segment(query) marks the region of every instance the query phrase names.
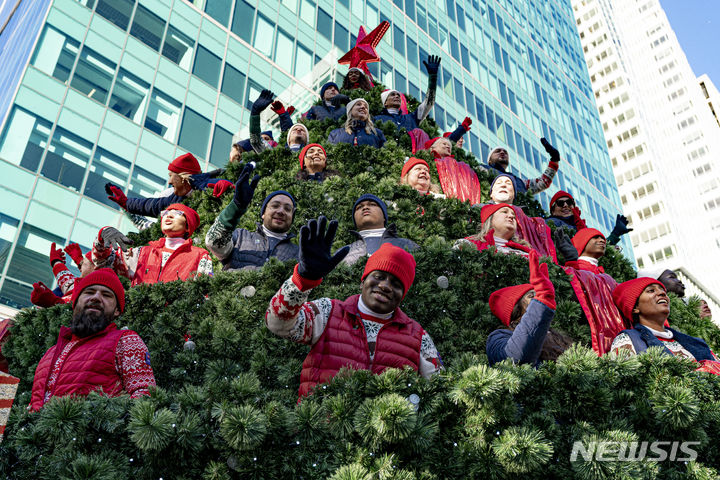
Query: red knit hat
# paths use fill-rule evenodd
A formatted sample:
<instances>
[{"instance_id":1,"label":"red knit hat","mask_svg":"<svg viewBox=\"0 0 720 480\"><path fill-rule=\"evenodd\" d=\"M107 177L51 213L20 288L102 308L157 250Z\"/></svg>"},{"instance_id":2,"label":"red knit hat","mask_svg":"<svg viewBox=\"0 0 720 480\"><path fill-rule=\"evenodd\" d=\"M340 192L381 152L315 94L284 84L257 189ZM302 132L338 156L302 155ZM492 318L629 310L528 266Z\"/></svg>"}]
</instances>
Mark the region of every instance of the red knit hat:
<instances>
[{"instance_id":1,"label":"red knit hat","mask_svg":"<svg viewBox=\"0 0 720 480\"><path fill-rule=\"evenodd\" d=\"M577 231L577 233L572 237L572 242L576 249L579 255L581 255L590 240L597 236L601 236L604 240L606 237L599 230L592 228L585 228Z\"/></svg>"},{"instance_id":2,"label":"red knit hat","mask_svg":"<svg viewBox=\"0 0 720 480\"><path fill-rule=\"evenodd\" d=\"M186 220L187 228L188 235L192 235L198 226L200 221L198 213L193 209L183 204L179 203L175 203L168 206L165 210L177 210L182 211L184 215Z\"/></svg>"},{"instance_id":3,"label":"red knit hat","mask_svg":"<svg viewBox=\"0 0 720 480\"><path fill-rule=\"evenodd\" d=\"M434 142L443 137L435 137L431 139L426 141L424 145L424 149L427 150L429 150L432 146L434 143Z\"/></svg>"},{"instance_id":4,"label":"red knit hat","mask_svg":"<svg viewBox=\"0 0 720 480\"><path fill-rule=\"evenodd\" d=\"M659 285L665 291L664 285L655 279L647 277L638 278L626 281L617 285L612 294L613 300L615 304L625 318L632 323L632 311L645 288L650 285L655 284Z\"/></svg>"},{"instance_id":5,"label":"red knit hat","mask_svg":"<svg viewBox=\"0 0 720 480\"><path fill-rule=\"evenodd\" d=\"M492 215L497 211L502 208L507 207L512 208L512 206L504 203L498 204L490 204L486 205L481 208L481 222L483 223Z\"/></svg>"},{"instance_id":6,"label":"red knit hat","mask_svg":"<svg viewBox=\"0 0 720 480\"><path fill-rule=\"evenodd\" d=\"M369 273L378 270L392 274L400 280L404 287L403 299L414 281L416 264L414 257L408 252L389 243L383 243L376 252L371 255L366 264L361 280L365 279Z\"/></svg>"},{"instance_id":7,"label":"red knit hat","mask_svg":"<svg viewBox=\"0 0 720 480\"><path fill-rule=\"evenodd\" d=\"M568 197L574 202L575 202L574 197L570 194L567 192L561 190L556 193L555 193L551 199L550 204L549 206L551 211L552 211L553 206L557 200L564 197Z\"/></svg>"},{"instance_id":8,"label":"red knit hat","mask_svg":"<svg viewBox=\"0 0 720 480\"><path fill-rule=\"evenodd\" d=\"M125 292L122 284L116 273L111 268L101 268L80 279L76 280L73 290L71 301L74 309L77 300L81 292L86 288L93 285L102 285L112 290L115 295L120 312L124 312L125 302Z\"/></svg>"},{"instance_id":9,"label":"red knit hat","mask_svg":"<svg viewBox=\"0 0 720 480\"><path fill-rule=\"evenodd\" d=\"M410 157L405 163L402 169L401 178L405 176L413 167L419 164L425 165L429 170L430 168L428 164L425 160L414 157Z\"/></svg>"},{"instance_id":10,"label":"red knit hat","mask_svg":"<svg viewBox=\"0 0 720 480\"><path fill-rule=\"evenodd\" d=\"M519 300L529 291L534 288L530 283L506 287L495 291L490 296L489 301L489 305L492 313L506 326L510 325L512 311Z\"/></svg>"},{"instance_id":11,"label":"red knit hat","mask_svg":"<svg viewBox=\"0 0 720 480\"><path fill-rule=\"evenodd\" d=\"M177 173L182 173L197 174L201 173L201 168L199 162L191 153L187 153L176 158L172 161L168 167L169 171Z\"/></svg>"},{"instance_id":12,"label":"red knit hat","mask_svg":"<svg viewBox=\"0 0 720 480\"><path fill-rule=\"evenodd\" d=\"M323 152L323 153L327 159L327 154L325 150L322 146L322 145L316 143L312 143L307 145L300 151L299 158L300 166L301 170L304 169L304 161L307 151L312 147L319 147Z\"/></svg>"}]
</instances>

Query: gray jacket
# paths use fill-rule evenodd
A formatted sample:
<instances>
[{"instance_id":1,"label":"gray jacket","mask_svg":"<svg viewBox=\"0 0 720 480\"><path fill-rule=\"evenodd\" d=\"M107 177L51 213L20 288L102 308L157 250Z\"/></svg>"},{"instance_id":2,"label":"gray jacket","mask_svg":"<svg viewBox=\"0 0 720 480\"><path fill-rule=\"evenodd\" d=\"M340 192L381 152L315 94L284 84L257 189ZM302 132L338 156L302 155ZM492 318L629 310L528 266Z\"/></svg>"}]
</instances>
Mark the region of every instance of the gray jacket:
<instances>
[{"instance_id":1,"label":"gray jacket","mask_svg":"<svg viewBox=\"0 0 720 480\"><path fill-rule=\"evenodd\" d=\"M268 237L264 234L261 223L257 223L257 228L255 232L240 228L236 229L230 234L217 220L208 232L206 239L206 246L222 263L224 271L232 271L244 269L256 269L262 267L270 257L276 257L281 261L294 260L298 258L299 247L290 240L295 236L291 234L286 238L279 241Z\"/></svg>"},{"instance_id":2,"label":"gray jacket","mask_svg":"<svg viewBox=\"0 0 720 480\"><path fill-rule=\"evenodd\" d=\"M398 237L395 224L391 224L387 226L381 238L381 244L388 243L406 250L411 251L419 249L419 246L411 240L399 237ZM352 233L358 237L358 239L350 245L350 249L348 255L344 258L343 262L349 265L351 265L358 261L359 259L368 255L367 249L365 241L359 233L353 230Z\"/></svg>"}]
</instances>

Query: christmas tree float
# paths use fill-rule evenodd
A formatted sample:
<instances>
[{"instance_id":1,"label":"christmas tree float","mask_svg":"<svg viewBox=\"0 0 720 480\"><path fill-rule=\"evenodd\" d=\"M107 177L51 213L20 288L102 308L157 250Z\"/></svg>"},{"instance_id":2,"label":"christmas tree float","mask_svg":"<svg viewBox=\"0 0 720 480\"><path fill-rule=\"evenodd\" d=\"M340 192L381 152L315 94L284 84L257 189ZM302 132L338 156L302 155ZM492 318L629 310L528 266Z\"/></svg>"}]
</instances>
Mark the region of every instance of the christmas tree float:
<instances>
[{"instance_id":1,"label":"christmas tree float","mask_svg":"<svg viewBox=\"0 0 720 480\"><path fill-rule=\"evenodd\" d=\"M243 156L243 162L255 161L262 179L240 227L254 228L264 196L277 189L288 189L299 202L293 232L309 219L324 215L341 221L334 248L353 242L351 205L362 193L372 193L387 201L389 219L403 236L418 242L416 279L401 307L433 336L446 370L426 381L410 370L391 370L376 377L366 371L344 372L297 404L301 364L309 349L274 336L263 324L268 301L295 267L273 259L260 270L225 274L217 263L214 277L131 288L127 293L127 308L117 325L137 331L150 349L158 387L151 396L132 401L124 397L53 398L39 413L27 413L34 370L44 351L55 343L60 325L70 323L70 306L22 310L3 349L13 375L21 379L0 450L0 476L11 479L290 479L503 479L508 478L550 479L715 479L720 465L720 380L714 375L696 372L693 363L653 352L630 358L598 357L590 348L590 330L564 271L550 262L549 268L558 303L553 325L577 341L558 361L533 368L504 362L490 369L485 354L485 338L501 324L489 313L488 298L498 288L528 282L528 260L518 256L451 248L454 240L476 232L481 211L456 199L436 199L399 184L401 169L411 147L410 136L389 123L380 126L388 140L383 149L325 144L334 122L307 121L311 141L326 146L329 167L342 173L321 183L296 180L298 157L283 147ZM591 448L615 442L645 442L693 442L696 461L670 461L687 455L676 451L665 461L601 459ZM692 300L688 306L673 296L670 321L676 329L705 338L716 352L720 344L718 328L700 318ZM354 265L337 267L311 295L342 299L358 292L364 260ZM223 207L233 199L231 191L218 199L208 191L187 201L201 215L201 226L195 233L195 245L204 246L205 233ZM636 276L631 264L612 248L601 261L607 272L620 282ZM490 179L471 155L454 148L456 159L474 166L486 200ZM520 194L515 200L531 216L541 216L541 206L529 196ZM132 237L141 246L161 234L157 225ZM372 111L379 111L382 85L365 94ZM238 178L242 164L229 164L224 178ZM431 138L440 134L431 120L421 125ZM577 441L588 451L570 458ZM360 90L342 92L355 99ZM415 155L432 161L427 151ZM410 109L418 102L408 97Z\"/></svg>"}]
</instances>

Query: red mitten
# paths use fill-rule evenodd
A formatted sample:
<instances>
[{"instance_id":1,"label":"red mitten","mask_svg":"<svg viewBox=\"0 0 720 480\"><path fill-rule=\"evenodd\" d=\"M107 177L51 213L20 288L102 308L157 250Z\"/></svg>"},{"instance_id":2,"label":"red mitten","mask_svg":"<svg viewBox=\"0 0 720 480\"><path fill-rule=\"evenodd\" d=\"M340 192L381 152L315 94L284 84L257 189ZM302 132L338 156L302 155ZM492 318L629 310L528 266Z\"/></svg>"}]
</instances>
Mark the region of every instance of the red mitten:
<instances>
[{"instance_id":1,"label":"red mitten","mask_svg":"<svg viewBox=\"0 0 720 480\"><path fill-rule=\"evenodd\" d=\"M576 229L578 230L582 229L587 228L585 221L581 218L581 214L580 210L577 206L572 209L574 220L575 218Z\"/></svg>"},{"instance_id":2,"label":"red mitten","mask_svg":"<svg viewBox=\"0 0 720 480\"><path fill-rule=\"evenodd\" d=\"M539 257L536 251L532 250L529 255L530 278L530 282L533 286L535 293L534 299L539 301L554 311L556 307L554 287L549 277L547 264L539 264Z\"/></svg>"},{"instance_id":3,"label":"red mitten","mask_svg":"<svg viewBox=\"0 0 720 480\"><path fill-rule=\"evenodd\" d=\"M79 268L83 261L83 255L79 245L76 243L72 243L65 247L64 251L68 254Z\"/></svg>"},{"instance_id":4,"label":"red mitten","mask_svg":"<svg viewBox=\"0 0 720 480\"><path fill-rule=\"evenodd\" d=\"M55 262L59 262L64 263L65 261L65 254L62 249L57 248L55 243L53 242L51 245L50 253L49 258L50 256L50 262L51 266L55 264Z\"/></svg>"},{"instance_id":5,"label":"red mitten","mask_svg":"<svg viewBox=\"0 0 720 480\"><path fill-rule=\"evenodd\" d=\"M466 132L470 131L470 126L472 123L472 121L470 117L465 117L461 125L462 125Z\"/></svg>"},{"instance_id":6,"label":"red mitten","mask_svg":"<svg viewBox=\"0 0 720 480\"><path fill-rule=\"evenodd\" d=\"M226 191L230 188L234 189L235 185L231 182L224 179L220 179L215 182L207 184L207 187L213 187L213 196L217 198L221 197L225 191Z\"/></svg>"},{"instance_id":7,"label":"red mitten","mask_svg":"<svg viewBox=\"0 0 720 480\"><path fill-rule=\"evenodd\" d=\"M35 305L46 308L63 303L62 299L56 295L46 286L41 282L33 283L33 290L31 293L31 302Z\"/></svg>"},{"instance_id":8,"label":"red mitten","mask_svg":"<svg viewBox=\"0 0 720 480\"><path fill-rule=\"evenodd\" d=\"M286 110L289 115L292 115L296 109L295 108L295 107L291 105Z\"/></svg>"},{"instance_id":9,"label":"red mitten","mask_svg":"<svg viewBox=\"0 0 720 480\"><path fill-rule=\"evenodd\" d=\"M127 197L120 188L109 183L105 187L106 193L110 194L107 198L112 201L116 203L124 209L126 209Z\"/></svg>"},{"instance_id":10,"label":"red mitten","mask_svg":"<svg viewBox=\"0 0 720 480\"><path fill-rule=\"evenodd\" d=\"M278 100L276 100L271 104L271 108L275 113L279 115L284 113L287 111L286 110L282 102Z\"/></svg>"}]
</instances>

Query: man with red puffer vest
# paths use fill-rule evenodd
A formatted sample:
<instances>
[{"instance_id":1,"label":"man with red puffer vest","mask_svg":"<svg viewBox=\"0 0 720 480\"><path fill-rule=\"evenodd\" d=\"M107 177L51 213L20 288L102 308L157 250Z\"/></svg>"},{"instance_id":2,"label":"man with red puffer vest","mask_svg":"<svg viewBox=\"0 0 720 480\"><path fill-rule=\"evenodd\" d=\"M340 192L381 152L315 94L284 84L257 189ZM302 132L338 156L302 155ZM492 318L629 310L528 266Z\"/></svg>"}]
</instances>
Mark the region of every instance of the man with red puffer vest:
<instances>
[{"instance_id":1,"label":"man with red puffer vest","mask_svg":"<svg viewBox=\"0 0 720 480\"><path fill-rule=\"evenodd\" d=\"M70 327L61 327L56 345L47 350L36 367L29 409L38 412L50 398L72 395L84 396L97 389L112 397L127 394L134 398L149 394L149 388L155 386L155 378L151 367L148 349L138 334L131 330L119 330L113 321L123 313L125 305L125 295L123 287L115 272L108 268L102 268L76 281L72 299L73 313Z\"/></svg>"},{"instance_id":2,"label":"man with red puffer vest","mask_svg":"<svg viewBox=\"0 0 720 480\"><path fill-rule=\"evenodd\" d=\"M121 273L132 281L132 286L142 283L150 284L180 280L187 280L194 273L212 275L212 260L207 250L193 246L191 236L199 224L199 217L196 211L184 204L170 204L161 214L161 227L165 237L138 248L126 248L133 242L112 226L101 229L92 251L93 262L102 262L104 258L112 253L114 247L119 249L117 253L124 263Z\"/></svg>"},{"instance_id":3,"label":"man with red puffer vest","mask_svg":"<svg viewBox=\"0 0 720 480\"><path fill-rule=\"evenodd\" d=\"M300 381L299 398L308 395L316 385L329 381L341 368L366 369L378 374L389 368L411 367L427 378L442 368L442 362L431 338L419 324L404 313L399 306L412 284L415 274L415 260L411 254L390 244L383 244L368 260L363 273L360 293L343 301L325 298L307 302L310 292L322 282L322 278L334 269L348 253L347 245L331 256L331 247L337 228L337 221L332 220L326 230L327 219L323 215L317 220L311 220L301 228L299 261L291 278L287 279L271 300L265 316L267 328L279 336L295 342L311 345L312 349L303 363Z\"/></svg>"}]
</instances>

